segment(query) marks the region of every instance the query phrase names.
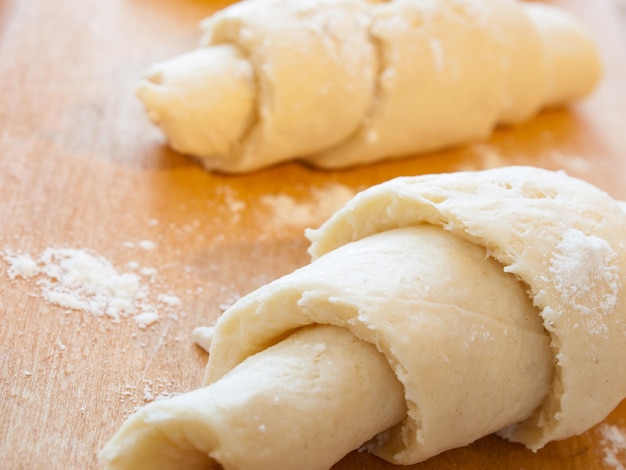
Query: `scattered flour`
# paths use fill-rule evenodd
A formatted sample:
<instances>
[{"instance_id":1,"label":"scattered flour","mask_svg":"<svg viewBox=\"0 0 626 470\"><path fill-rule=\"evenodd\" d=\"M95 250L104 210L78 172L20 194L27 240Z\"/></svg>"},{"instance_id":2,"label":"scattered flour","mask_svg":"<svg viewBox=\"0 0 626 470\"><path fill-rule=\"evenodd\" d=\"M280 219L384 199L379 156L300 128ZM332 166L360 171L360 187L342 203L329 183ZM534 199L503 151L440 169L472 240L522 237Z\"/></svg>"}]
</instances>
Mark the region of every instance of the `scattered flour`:
<instances>
[{"instance_id":1,"label":"scattered flour","mask_svg":"<svg viewBox=\"0 0 626 470\"><path fill-rule=\"evenodd\" d=\"M615 425L603 424L598 429L601 436L601 443L604 456L603 460L606 465L616 470L626 470L626 435L624 430Z\"/></svg>"},{"instance_id":2,"label":"scattered flour","mask_svg":"<svg viewBox=\"0 0 626 470\"><path fill-rule=\"evenodd\" d=\"M131 414L145 404L153 401L157 401L170 398L177 395L180 392L172 392L178 388L174 380L163 378L158 378L154 379L143 379L140 385L126 384L120 390L120 394L119 402L126 403L131 406L127 411L126 416Z\"/></svg>"},{"instance_id":3,"label":"scattered flour","mask_svg":"<svg viewBox=\"0 0 626 470\"><path fill-rule=\"evenodd\" d=\"M156 243L152 241L148 240L143 240L138 243L138 245L139 247L146 250L154 250L156 247Z\"/></svg>"},{"instance_id":4,"label":"scattered flour","mask_svg":"<svg viewBox=\"0 0 626 470\"><path fill-rule=\"evenodd\" d=\"M136 263L127 265L127 268L139 270L139 274L134 272L118 272L109 260L101 256L82 249L66 248L46 248L39 258L33 258L30 254L15 253L5 250L0 255L9 265L7 273L10 279L34 279L42 297L48 302L68 310L81 311L97 317L107 316L114 322L118 323L123 318L132 317L140 328L148 327L159 320L159 311L171 315L182 306L181 299L171 294L152 295L149 285L140 276L155 276L157 272L154 268L147 271Z\"/></svg>"},{"instance_id":5,"label":"scattered flour","mask_svg":"<svg viewBox=\"0 0 626 470\"><path fill-rule=\"evenodd\" d=\"M569 174L587 174L593 166L593 161L583 156L567 152L558 151L553 148L557 144L548 132L539 137L552 144L536 153L529 153L513 144L501 147L487 143L478 143L466 147L474 158L463 159L463 163L456 167L456 171L472 171L521 164L525 164L529 158L536 160L540 166L561 168Z\"/></svg>"},{"instance_id":6,"label":"scattered flour","mask_svg":"<svg viewBox=\"0 0 626 470\"><path fill-rule=\"evenodd\" d=\"M159 318L158 313L154 311L145 311L138 314L133 317L134 320L140 328L145 328L157 322Z\"/></svg>"},{"instance_id":7,"label":"scattered flour","mask_svg":"<svg viewBox=\"0 0 626 470\"><path fill-rule=\"evenodd\" d=\"M217 195L220 196L224 203L224 209L231 223L237 223L241 218L242 211L247 208L247 204L237 198L237 192L229 186L218 186L216 190Z\"/></svg>"},{"instance_id":8,"label":"scattered flour","mask_svg":"<svg viewBox=\"0 0 626 470\"><path fill-rule=\"evenodd\" d=\"M175 385L172 381L161 378L152 380L148 379L143 379L143 398L144 402L158 401L159 400L169 398L175 395L175 394L169 390Z\"/></svg>"},{"instance_id":9,"label":"scattered flour","mask_svg":"<svg viewBox=\"0 0 626 470\"><path fill-rule=\"evenodd\" d=\"M167 294L159 294L158 296L158 300L163 303L170 306L174 307L178 307L182 305L182 302L180 298L176 296Z\"/></svg>"},{"instance_id":10,"label":"scattered flour","mask_svg":"<svg viewBox=\"0 0 626 470\"><path fill-rule=\"evenodd\" d=\"M13 280L17 277L30 278L38 274L39 268L37 264L30 256L22 255L7 255L5 258L10 264L8 272L9 277Z\"/></svg>"},{"instance_id":11,"label":"scattered flour","mask_svg":"<svg viewBox=\"0 0 626 470\"><path fill-rule=\"evenodd\" d=\"M559 243L551 259L549 269L555 283L556 288L563 299L567 299L572 308L582 314L590 316L590 324L586 325L592 333L599 334L606 327L603 323L594 325L591 316L592 310L587 306L592 305L603 315L607 315L614 308L621 287L619 267L616 263L617 255L605 239L594 236L587 236L578 230L572 229L567 232ZM596 286L603 284L601 290Z\"/></svg>"},{"instance_id":12,"label":"scattered flour","mask_svg":"<svg viewBox=\"0 0 626 470\"><path fill-rule=\"evenodd\" d=\"M305 228L303 227L317 226L328 218L354 196L355 190L340 184L331 184L321 188L313 188L310 200L299 201L293 197L284 194L266 195L261 197L261 202L271 210L272 214L271 224L273 228L282 229L288 227Z\"/></svg>"}]
</instances>

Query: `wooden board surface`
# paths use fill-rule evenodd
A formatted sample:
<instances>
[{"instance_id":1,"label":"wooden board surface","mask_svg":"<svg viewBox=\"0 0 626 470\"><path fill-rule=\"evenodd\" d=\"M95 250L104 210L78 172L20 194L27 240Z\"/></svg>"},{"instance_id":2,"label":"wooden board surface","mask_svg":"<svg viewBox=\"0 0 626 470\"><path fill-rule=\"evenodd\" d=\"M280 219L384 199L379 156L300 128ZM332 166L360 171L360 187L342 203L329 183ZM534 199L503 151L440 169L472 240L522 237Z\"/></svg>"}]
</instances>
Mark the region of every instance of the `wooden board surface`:
<instances>
[{"instance_id":1,"label":"wooden board surface","mask_svg":"<svg viewBox=\"0 0 626 470\"><path fill-rule=\"evenodd\" d=\"M564 169L603 188L617 198L626 199L626 6L620 1L562 0L554 3L572 11L588 24L600 47L606 71L603 81L593 96L569 110L546 112L524 126L499 130L491 139L450 151L337 172L320 172L293 162L245 176L232 177L206 173L193 161L168 150L159 132L148 123L132 91L137 78L149 64L193 48L199 37L197 21L226 3L195 0L31 0L0 0L0 307L0 467L10 469L97 469L96 453L133 409L151 400L198 387L207 355L190 341L193 327L214 322L225 306L247 292L308 262L303 227L319 225L352 192L395 176L520 164ZM57 253L87 254L101 269L109 261L117 274L137 275L145 295L140 306L159 309L160 321L141 329L131 317L115 322L108 316L60 307L52 296L64 284L51 272L25 279L15 275L17 259L38 260L44 252ZM604 461L613 454L624 464L626 455L613 452L605 438L608 425L626 431L626 401L600 425L578 437L551 444L536 454L492 436L409 468L520 469L587 469L618 468ZM371 456L354 452L334 467L339 470L396 468Z\"/></svg>"}]
</instances>

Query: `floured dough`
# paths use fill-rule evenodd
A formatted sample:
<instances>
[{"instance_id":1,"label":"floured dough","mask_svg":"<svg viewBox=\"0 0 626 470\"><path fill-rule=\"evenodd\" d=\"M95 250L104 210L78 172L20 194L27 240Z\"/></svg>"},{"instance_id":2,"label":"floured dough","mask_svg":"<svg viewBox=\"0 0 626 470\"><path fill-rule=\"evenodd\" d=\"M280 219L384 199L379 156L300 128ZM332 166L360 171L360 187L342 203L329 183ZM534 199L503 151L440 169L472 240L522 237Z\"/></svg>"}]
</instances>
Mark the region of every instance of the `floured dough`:
<instances>
[{"instance_id":1,"label":"floured dough","mask_svg":"<svg viewBox=\"0 0 626 470\"><path fill-rule=\"evenodd\" d=\"M310 251L314 258L356 239L395 227L425 223L434 224L453 234L486 248L489 254L503 265L506 272L514 274L525 283L549 333L554 357L555 373L550 392L543 404L528 420L510 426L501 433L508 438L523 443L532 449L538 449L551 440L564 438L584 431L605 417L626 395L626 377L615 369L626 353L626 318L624 284L626 268L626 217L622 205L594 187L560 172L553 172L527 167L508 167L481 172L468 172L397 179L360 193L318 230L308 233L312 243Z\"/></svg>"},{"instance_id":2,"label":"floured dough","mask_svg":"<svg viewBox=\"0 0 626 470\"><path fill-rule=\"evenodd\" d=\"M249 358L233 370L215 387L207 387L145 407L130 419L102 453L107 468L126 469L206 469L212 463L218 463L226 469L321 469L374 436L371 427L386 429L402 419L405 414L402 387L384 358L371 344L360 341L348 331L342 328L326 325L303 328L286 339ZM364 420L361 412L363 407L377 411ZM327 445L329 436L333 436L331 445Z\"/></svg>"},{"instance_id":3,"label":"floured dough","mask_svg":"<svg viewBox=\"0 0 626 470\"><path fill-rule=\"evenodd\" d=\"M203 22L204 34L200 49L154 66L138 86L138 93L151 119L161 127L175 150L198 157L207 168L228 172L248 172L296 157L323 168L345 167L402 155L435 150L487 136L497 124L512 124L527 120L541 109L578 99L591 91L599 77L599 57L592 41L575 19L551 6L507 0L371 0L246 0L218 12Z\"/></svg>"},{"instance_id":4,"label":"floured dough","mask_svg":"<svg viewBox=\"0 0 626 470\"><path fill-rule=\"evenodd\" d=\"M626 267L626 217L621 204L589 184L561 173L522 166L484 171L399 178L361 192L317 230L310 231L312 263L245 296L228 309L216 324L203 389L151 404L131 416L100 454L108 469L127 469L149 464L157 468L199 468L213 461L228 469L263 469L286 468L328 469L347 452L360 446L391 462L410 465L493 432L537 450L550 441L581 433L603 419L626 395L626 379L620 370L626 350L626 308L623 278Z\"/></svg>"}]
</instances>

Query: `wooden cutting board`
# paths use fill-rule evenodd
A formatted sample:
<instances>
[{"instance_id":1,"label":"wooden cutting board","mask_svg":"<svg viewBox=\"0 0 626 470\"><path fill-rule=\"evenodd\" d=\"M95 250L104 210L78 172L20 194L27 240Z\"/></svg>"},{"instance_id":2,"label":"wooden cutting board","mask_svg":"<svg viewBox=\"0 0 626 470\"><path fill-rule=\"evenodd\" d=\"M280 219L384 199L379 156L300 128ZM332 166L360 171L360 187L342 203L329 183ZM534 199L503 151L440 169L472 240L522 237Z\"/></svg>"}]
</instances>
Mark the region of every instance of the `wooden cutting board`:
<instances>
[{"instance_id":1,"label":"wooden cutting board","mask_svg":"<svg viewBox=\"0 0 626 470\"><path fill-rule=\"evenodd\" d=\"M564 169L603 188L617 198L626 199L626 7L622 1L563 0L555 2L579 16L596 36L605 64L605 79L593 96L571 109L546 112L524 126L497 131L493 138L450 151L337 172L321 172L293 163L242 176L224 176L205 172L195 162L168 150L160 133L149 124L132 92L137 78L148 65L192 48L199 38L198 21L226 3L195 0L1 0L0 5L0 333L0 467L10 469L97 469L96 453L133 409L150 401L195 388L201 380L206 354L191 342L194 327L212 323L230 303L251 290L308 262L303 227L318 225L355 191L396 176L520 164ZM536 454L492 436L409 468L420 469L586 469L619 468L608 460L613 456L625 466L626 454L617 452L615 438L626 432L626 401L603 423L580 436L550 445ZM112 280L133 288L135 307L160 315L157 322L142 328L131 318L102 315L108 306L69 303L73 301L100 300L97 293L78 292L68 279L61 278L64 260L85 273L90 262L106 279L89 279L99 288L113 289ZM335 466L336 470L391 469L396 467L356 451Z\"/></svg>"}]
</instances>

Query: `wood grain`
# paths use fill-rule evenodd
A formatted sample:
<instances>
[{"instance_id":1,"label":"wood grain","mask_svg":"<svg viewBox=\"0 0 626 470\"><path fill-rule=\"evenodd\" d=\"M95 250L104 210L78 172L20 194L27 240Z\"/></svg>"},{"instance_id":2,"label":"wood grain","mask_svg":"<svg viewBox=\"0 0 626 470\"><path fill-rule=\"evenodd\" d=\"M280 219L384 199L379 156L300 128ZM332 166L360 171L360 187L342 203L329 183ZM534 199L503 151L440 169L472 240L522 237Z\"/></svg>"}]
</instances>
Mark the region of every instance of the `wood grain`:
<instances>
[{"instance_id":1,"label":"wood grain","mask_svg":"<svg viewBox=\"0 0 626 470\"><path fill-rule=\"evenodd\" d=\"M96 453L131 411L155 396L179 393L198 386L207 356L190 341L192 328L215 321L224 306L249 291L308 262L301 219L289 222L266 202L282 197L306 211L306 224L319 224L330 211L314 197L336 184L354 191L395 176L519 164L564 169L597 185L618 198L626 199L626 131L623 114L626 107L626 9L622 1L565 0L552 2L579 15L597 39L605 65L605 78L593 96L570 109L546 112L524 126L498 130L491 139L453 150L338 172L321 172L293 162L248 175L232 177L204 172L194 161L167 150L161 135L147 121L132 91L137 78L149 64L192 48L199 37L197 22L227 2L192 0L31 0L0 0L0 250L25 253L37 258L49 246L88 250L109 259L120 273L130 269L128 263L154 268L156 274L142 278L152 294L177 295L183 303L174 315L142 330L129 318L119 323L79 311L67 311L44 300L38 280L8 279L9 262L0 262L0 467L10 469L97 469ZM536 454L492 436L408 468L417 469L603 469L606 446L599 426L577 437L551 444ZM356 451L335 466L336 470L383 470L397 467ZM602 425L626 426L626 403L622 403ZM142 239L156 243L153 250L140 249Z\"/></svg>"}]
</instances>

